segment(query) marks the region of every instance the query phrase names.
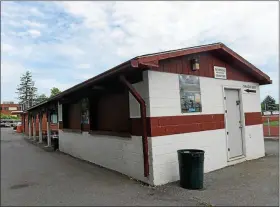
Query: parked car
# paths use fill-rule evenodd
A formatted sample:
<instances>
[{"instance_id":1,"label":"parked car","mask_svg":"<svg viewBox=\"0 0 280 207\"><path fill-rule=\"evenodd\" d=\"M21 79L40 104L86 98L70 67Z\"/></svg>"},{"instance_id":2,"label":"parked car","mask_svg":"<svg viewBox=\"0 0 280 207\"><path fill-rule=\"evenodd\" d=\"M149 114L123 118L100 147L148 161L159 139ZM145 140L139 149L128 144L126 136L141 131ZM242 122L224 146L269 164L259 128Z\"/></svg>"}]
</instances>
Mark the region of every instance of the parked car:
<instances>
[{"instance_id":1,"label":"parked car","mask_svg":"<svg viewBox=\"0 0 280 207\"><path fill-rule=\"evenodd\" d=\"M5 127L5 125L4 121L1 121L0 126L1 127Z\"/></svg>"},{"instance_id":2,"label":"parked car","mask_svg":"<svg viewBox=\"0 0 280 207\"><path fill-rule=\"evenodd\" d=\"M13 123L12 121L6 121L5 123L5 127L11 127Z\"/></svg>"},{"instance_id":3,"label":"parked car","mask_svg":"<svg viewBox=\"0 0 280 207\"><path fill-rule=\"evenodd\" d=\"M8 119L2 119L1 122L1 127L12 127L16 126L19 121L18 120Z\"/></svg>"}]
</instances>

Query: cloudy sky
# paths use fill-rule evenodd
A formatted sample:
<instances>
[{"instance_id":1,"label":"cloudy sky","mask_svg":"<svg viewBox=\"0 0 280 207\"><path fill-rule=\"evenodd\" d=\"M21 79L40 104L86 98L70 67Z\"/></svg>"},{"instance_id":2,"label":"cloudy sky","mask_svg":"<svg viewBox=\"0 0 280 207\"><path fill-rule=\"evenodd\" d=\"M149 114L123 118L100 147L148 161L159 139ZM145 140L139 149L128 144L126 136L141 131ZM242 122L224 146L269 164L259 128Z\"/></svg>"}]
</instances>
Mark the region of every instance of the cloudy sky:
<instances>
[{"instance_id":1,"label":"cloudy sky","mask_svg":"<svg viewBox=\"0 0 280 207\"><path fill-rule=\"evenodd\" d=\"M278 2L199 2L195 1L191 2L99 2L1 2L1 97L2 101L12 100L17 101L15 91L21 74L28 70L32 72L39 93L50 95L50 87L57 87L63 90L100 73L126 60L142 54L217 42L222 42L269 75L274 83L268 86L261 86L261 98L269 94L278 99L279 71L279 44L278 40L279 34L279 9Z\"/></svg>"}]
</instances>

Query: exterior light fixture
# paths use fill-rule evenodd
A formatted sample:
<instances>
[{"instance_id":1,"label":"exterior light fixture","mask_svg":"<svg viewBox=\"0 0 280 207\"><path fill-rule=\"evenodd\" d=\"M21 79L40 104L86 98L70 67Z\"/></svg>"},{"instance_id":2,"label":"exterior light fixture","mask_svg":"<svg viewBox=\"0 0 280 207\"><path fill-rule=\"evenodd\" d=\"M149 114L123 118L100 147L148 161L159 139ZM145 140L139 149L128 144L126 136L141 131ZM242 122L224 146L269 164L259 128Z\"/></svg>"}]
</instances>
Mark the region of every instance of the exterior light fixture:
<instances>
[{"instance_id":1,"label":"exterior light fixture","mask_svg":"<svg viewBox=\"0 0 280 207\"><path fill-rule=\"evenodd\" d=\"M193 71L199 70L199 59L197 56L196 58L192 58L191 61L191 67Z\"/></svg>"}]
</instances>

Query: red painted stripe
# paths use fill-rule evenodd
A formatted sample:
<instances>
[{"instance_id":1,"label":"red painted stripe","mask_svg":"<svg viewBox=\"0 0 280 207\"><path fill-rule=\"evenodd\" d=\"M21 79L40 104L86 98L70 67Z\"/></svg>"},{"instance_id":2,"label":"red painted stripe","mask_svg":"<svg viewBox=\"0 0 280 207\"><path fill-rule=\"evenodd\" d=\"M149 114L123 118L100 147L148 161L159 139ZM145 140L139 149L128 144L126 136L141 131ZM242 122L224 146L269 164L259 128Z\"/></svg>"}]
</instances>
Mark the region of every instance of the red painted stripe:
<instances>
[{"instance_id":1,"label":"red painted stripe","mask_svg":"<svg viewBox=\"0 0 280 207\"><path fill-rule=\"evenodd\" d=\"M261 112L247 112L249 113L245 113L245 124L246 126L253 125L262 124L262 117Z\"/></svg>"},{"instance_id":2,"label":"red painted stripe","mask_svg":"<svg viewBox=\"0 0 280 207\"><path fill-rule=\"evenodd\" d=\"M211 130L224 129L225 127L224 114L206 114L204 115L196 115L174 116L152 117L147 117L147 129L149 137L161 136L174 134L189 133L203 131ZM252 125L261 124L261 112L253 112L251 113L245 113L245 126ZM141 122L140 118L131 118L131 134L139 136L141 135Z\"/></svg>"}]
</instances>

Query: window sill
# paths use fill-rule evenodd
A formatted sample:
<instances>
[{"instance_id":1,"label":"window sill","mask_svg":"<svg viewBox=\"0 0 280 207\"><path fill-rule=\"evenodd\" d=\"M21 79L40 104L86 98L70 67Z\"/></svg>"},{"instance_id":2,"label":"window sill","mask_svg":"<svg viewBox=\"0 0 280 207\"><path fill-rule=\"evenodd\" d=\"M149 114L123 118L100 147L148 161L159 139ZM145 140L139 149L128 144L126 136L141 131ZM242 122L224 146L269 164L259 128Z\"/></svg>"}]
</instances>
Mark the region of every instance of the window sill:
<instances>
[{"instance_id":1,"label":"window sill","mask_svg":"<svg viewBox=\"0 0 280 207\"><path fill-rule=\"evenodd\" d=\"M65 132L78 133L82 133L82 130L78 129L69 129L63 128L65 129L60 129Z\"/></svg>"},{"instance_id":2,"label":"window sill","mask_svg":"<svg viewBox=\"0 0 280 207\"><path fill-rule=\"evenodd\" d=\"M131 134L127 132L120 132L104 131L94 131L90 130L89 133L91 135L101 135L114 136L118 137L131 138Z\"/></svg>"}]
</instances>

